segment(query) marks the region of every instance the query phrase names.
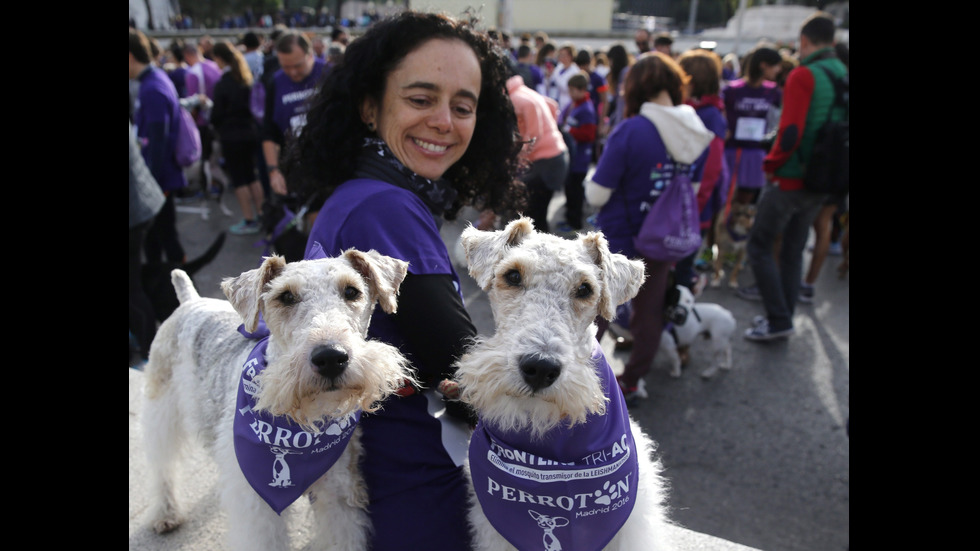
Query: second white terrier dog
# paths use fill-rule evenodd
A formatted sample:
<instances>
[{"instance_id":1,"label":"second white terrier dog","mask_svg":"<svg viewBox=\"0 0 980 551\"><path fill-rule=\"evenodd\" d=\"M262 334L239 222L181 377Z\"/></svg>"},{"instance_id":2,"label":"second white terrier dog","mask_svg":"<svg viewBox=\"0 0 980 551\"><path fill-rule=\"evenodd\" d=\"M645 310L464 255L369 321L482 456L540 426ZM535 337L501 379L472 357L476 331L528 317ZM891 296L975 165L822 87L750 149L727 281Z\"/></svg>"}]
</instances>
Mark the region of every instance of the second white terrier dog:
<instances>
[{"instance_id":1,"label":"second white terrier dog","mask_svg":"<svg viewBox=\"0 0 980 551\"><path fill-rule=\"evenodd\" d=\"M461 399L472 406L480 418L470 442L466 471L470 481L470 521L475 548L482 551L523 549L564 550L671 550L666 531L665 492L659 460L653 457L655 444L628 415L623 394L596 338L596 315L612 320L617 306L635 296L644 280L644 264L610 252L603 234L592 231L573 240L535 231L530 218L519 218L499 231L464 230L462 238L470 274L488 294L495 323L495 334L477 339L460 360L457 376Z\"/></svg>"},{"instance_id":2,"label":"second white terrier dog","mask_svg":"<svg viewBox=\"0 0 980 551\"><path fill-rule=\"evenodd\" d=\"M183 445L195 443L209 450L218 464L222 506L228 518L230 551L272 551L290 548L285 520L279 516L301 495L309 495L315 523L314 549L363 551L371 525L366 512L367 492L358 465L360 444L357 426L362 411L375 411L377 403L414 380L406 359L390 344L365 339L375 303L388 313L396 310L396 294L407 272L407 263L372 251L349 250L338 257L291 262L273 254L258 268L221 282L228 301L200 297L185 273L174 269L172 277L181 305L161 326L153 342L146 370L144 433L153 494L149 514L153 528L162 534L182 523L174 486L174 466Z\"/></svg>"},{"instance_id":3,"label":"second white terrier dog","mask_svg":"<svg viewBox=\"0 0 980 551\"><path fill-rule=\"evenodd\" d=\"M700 372L703 378L709 378L715 375L719 368L729 370L732 366L732 353L731 342L736 326L736 321L731 312L718 304L710 303L695 303L695 299L691 291L683 285L676 285L680 296L676 309L681 309L684 313L682 323L673 323L673 333L665 330L662 335L659 351L667 356L671 369L670 376L680 377L682 362L678 349L689 347L700 337L710 340L712 354L712 364Z\"/></svg>"}]
</instances>

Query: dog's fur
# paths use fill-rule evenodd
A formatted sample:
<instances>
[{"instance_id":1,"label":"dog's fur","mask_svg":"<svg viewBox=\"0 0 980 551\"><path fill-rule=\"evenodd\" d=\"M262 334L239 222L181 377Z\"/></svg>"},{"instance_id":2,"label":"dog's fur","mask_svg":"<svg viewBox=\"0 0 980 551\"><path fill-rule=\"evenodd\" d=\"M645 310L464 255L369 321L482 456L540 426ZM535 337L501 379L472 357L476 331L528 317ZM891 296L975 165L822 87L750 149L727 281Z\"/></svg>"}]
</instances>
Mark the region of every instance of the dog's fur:
<instances>
[{"instance_id":1,"label":"dog's fur","mask_svg":"<svg viewBox=\"0 0 980 551\"><path fill-rule=\"evenodd\" d=\"M176 309L180 303L171 280L171 274L174 269L181 269L193 280L193 276L202 268L214 260L222 248L226 238L225 232L221 232L215 239L205 252L196 258L183 264L165 261L155 261L142 264L141 277L143 287L152 304L157 321L161 323L169 317Z\"/></svg>"},{"instance_id":2,"label":"dog's fur","mask_svg":"<svg viewBox=\"0 0 980 551\"><path fill-rule=\"evenodd\" d=\"M192 443L207 448L219 465L221 501L229 522L229 549L265 551L289 549L286 522L250 487L239 466L232 440L237 393L244 364L257 341L243 337L236 328L244 322L245 330L255 332L261 314L271 334L266 354L267 368L254 380L258 386L256 409L288 417L310 432L317 432L332 419L341 419L358 410L371 411L405 382L415 383L406 359L392 345L365 339L375 303L388 313L396 311L396 294L407 272L407 263L370 251L366 253L350 249L338 257L288 263L276 254L265 259L260 267L221 282L227 301L200 297L185 273L175 269L172 281L181 304L161 326L153 342L146 368L144 426L152 492L149 516L153 528L160 533L175 529L183 519L176 500L173 468L181 446ZM318 531L314 540L318 549L362 551L371 526L366 513L367 493L358 466L359 428L353 435L342 457L308 491ZM314 363L314 354L325 346L346 353L339 375L321 375Z\"/></svg>"},{"instance_id":3,"label":"dog's fur","mask_svg":"<svg viewBox=\"0 0 980 551\"><path fill-rule=\"evenodd\" d=\"M529 218L518 218L499 231L481 231L469 226L461 235L470 274L488 294L495 323L495 334L477 339L460 360L457 375L462 400L472 406L483 422L505 430L529 431L534 438L563 423L569 426L585 422L588 414L604 414L610 397L604 394L591 356L596 340L596 315L613 320L617 306L635 296L645 279L643 263L609 251L605 237L596 231L568 239L535 231ZM634 420L629 419L640 462L637 500L630 517L606 548L610 550L669 550L662 527L667 523L660 461L653 457L655 445ZM485 551L514 549L492 526L483 512L471 483L469 518L476 548ZM521 371L530 359L543 360L561 368L555 380L544 387L532 390ZM620 392L613 381L613 392Z\"/></svg>"},{"instance_id":4,"label":"dog's fur","mask_svg":"<svg viewBox=\"0 0 980 551\"><path fill-rule=\"evenodd\" d=\"M728 286L732 288L738 288L738 276L745 262L748 235L754 222L756 207L750 204L745 204L733 201L731 205L731 209L728 217L718 216L713 229L714 241L718 248L718 252L713 264L713 273L710 284L713 288L720 286L725 274L725 262L734 256L734 263L728 275Z\"/></svg>"},{"instance_id":5,"label":"dog's fur","mask_svg":"<svg viewBox=\"0 0 980 551\"><path fill-rule=\"evenodd\" d=\"M695 299L691 291L683 285L676 285L678 299L677 307L686 310L686 317L683 324L673 323L673 332L665 330L662 335L658 354L663 353L667 358L671 368L670 375L674 377L680 377L682 364L687 362L681 356L701 335L711 343L713 363L701 372L701 377L710 378L720 369L732 369L732 355L731 342L736 326L736 320L731 312L718 304L710 303L695 303Z\"/></svg>"}]
</instances>

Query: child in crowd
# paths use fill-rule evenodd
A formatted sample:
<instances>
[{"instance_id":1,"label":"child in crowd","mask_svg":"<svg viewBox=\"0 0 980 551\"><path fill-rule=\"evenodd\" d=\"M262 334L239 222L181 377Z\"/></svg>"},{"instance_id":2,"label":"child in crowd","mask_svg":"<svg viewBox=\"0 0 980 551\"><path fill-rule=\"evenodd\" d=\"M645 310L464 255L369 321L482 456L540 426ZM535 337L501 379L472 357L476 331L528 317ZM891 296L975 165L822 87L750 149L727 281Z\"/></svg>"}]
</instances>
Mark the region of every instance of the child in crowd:
<instances>
[{"instance_id":1,"label":"child in crowd","mask_svg":"<svg viewBox=\"0 0 980 551\"><path fill-rule=\"evenodd\" d=\"M565 186L566 204L564 222L558 225L559 230L566 232L582 230L582 224L584 197L584 180L593 157L593 150L596 140L598 119L594 105L590 98L588 75L580 72L569 79L568 84L571 101L561 114L558 122L563 132L567 132L575 142Z\"/></svg>"}]
</instances>

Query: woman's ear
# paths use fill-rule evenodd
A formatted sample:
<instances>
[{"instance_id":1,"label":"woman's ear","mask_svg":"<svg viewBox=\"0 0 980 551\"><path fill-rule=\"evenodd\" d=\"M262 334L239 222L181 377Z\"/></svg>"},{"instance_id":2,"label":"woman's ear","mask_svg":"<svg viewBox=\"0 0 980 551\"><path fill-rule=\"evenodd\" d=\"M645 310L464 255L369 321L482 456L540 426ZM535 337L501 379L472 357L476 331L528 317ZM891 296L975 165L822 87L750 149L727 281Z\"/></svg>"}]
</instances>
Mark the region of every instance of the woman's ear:
<instances>
[{"instance_id":1,"label":"woman's ear","mask_svg":"<svg viewBox=\"0 0 980 551\"><path fill-rule=\"evenodd\" d=\"M372 98L368 97L363 100L360 106L359 113L363 122L370 127L376 126L376 120L377 110L376 105Z\"/></svg>"}]
</instances>

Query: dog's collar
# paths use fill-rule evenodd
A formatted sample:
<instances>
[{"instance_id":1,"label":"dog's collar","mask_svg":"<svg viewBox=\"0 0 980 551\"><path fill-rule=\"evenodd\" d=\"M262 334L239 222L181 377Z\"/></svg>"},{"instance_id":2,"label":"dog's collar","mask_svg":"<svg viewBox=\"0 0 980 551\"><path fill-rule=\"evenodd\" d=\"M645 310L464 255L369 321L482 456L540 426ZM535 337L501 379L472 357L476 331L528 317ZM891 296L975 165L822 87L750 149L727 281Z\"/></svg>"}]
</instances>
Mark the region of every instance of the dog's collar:
<instances>
[{"instance_id":1,"label":"dog's collar","mask_svg":"<svg viewBox=\"0 0 980 551\"><path fill-rule=\"evenodd\" d=\"M735 218L732 213L730 213L727 220L725 225L727 233L733 241L738 242L748 239L748 233L741 235L738 234L733 231L734 224L733 223Z\"/></svg>"},{"instance_id":2,"label":"dog's collar","mask_svg":"<svg viewBox=\"0 0 980 551\"><path fill-rule=\"evenodd\" d=\"M409 379L405 379L402 384L394 393L399 396L404 397L410 396L417 393L418 391L414 385L413 385Z\"/></svg>"},{"instance_id":3,"label":"dog's collar","mask_svg":"<svg viewBox=\"0 0 980 551\"><path fill-rule=\"evenodd\" d=\"M239 465L246 479L259 496L278 514L295 501L339 459L347 445L360 418L360 410L342 419L334 419L319 432L309 432L284 416L273 416L265 412L254 412L256 384L254 379L266 366L265 354L269 340L269 332L262 321L255 332L248 332L241 325L238 332L250 338L259 339L242 368L238 393L236 412L233 425L235 450Z\"/></svg>"},{"instance_id":4,"label":"dog's collar","mask_svg":"<svg viewBox=\"0 0 980 551\"><path fill-rule=\"evenodd\" d=\"M568 551L601 549L613 538L628 518L636 501L638 478L638 455L645 452L636 449L623 396L612 370L597 344L593 356L602 385L610 398L605 415L590 415L585 423L573 427L561 426L531 442L528 431L500 431L479 421L470 441L469 458L474 487L483 510L491 524L511 543L520 549L539 548L543 537L547 549L558 548Z\"/></svg>"}]
</instances>

